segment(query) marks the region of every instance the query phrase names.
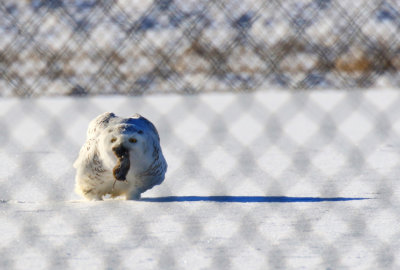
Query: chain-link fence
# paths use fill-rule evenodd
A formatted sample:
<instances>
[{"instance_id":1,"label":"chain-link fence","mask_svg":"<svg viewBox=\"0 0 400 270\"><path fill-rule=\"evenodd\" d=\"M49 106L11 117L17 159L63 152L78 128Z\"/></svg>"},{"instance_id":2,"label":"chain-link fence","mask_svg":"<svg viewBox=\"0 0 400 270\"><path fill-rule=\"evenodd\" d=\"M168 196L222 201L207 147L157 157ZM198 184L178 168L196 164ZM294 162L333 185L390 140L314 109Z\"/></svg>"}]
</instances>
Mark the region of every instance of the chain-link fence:
<instances>
[{"instance_id":1,"label":"chain-link fence","mask_svg":"<svg viewBox=\"0 0 400 270\"><path fill-rule=\"evenodd\" d=\"M399 87L400 3L396 1L347 1L333 0L271 1L82 1L39 0L25 1L0 1L0 224L0 269L133 269L385 269L398 269L400 265L400 186L397 181L400 170L400 92L392 89L343 91L343 88ZM142 201L109 200L101 202L85 202L74 193L74 171L72 165L84 140L88 122L103 111L112 111L124 117L139 112L154 122L160 134L162 147L169 166L165 183L143 194ZM125 96L165 92L178 94L131 97ZM307 91L282 91L291 88L311 89ZM339 88L321 91L313 88ZM102 96L96 94L123 94Z\"/></svg>"},{"instance_id":2,"label":"chain-link fence","mask_svg":"<svg viewBox=\"0 0 400 270\"><path fill-rule=\"evenodd\" d=\"M0 85L3 96L29 96L69 94L74 95L97 94L136 94L160 92L194 93L198 92L266 89L270 87L291 88L331 88L385 86L399 86L400 52L400 3L396 0L343 1L338 0L264 1L257 0L241 1L177 1L168 0L146 1L88 1L33 0L29 1L0 1Z\"/></svg>"},{"instance_id":3,"label":"chain-link fence","mask_svg":"<svg viewBox=\"0 0 400 270\"><path fill-rule=\"evenodd\" d=\"M395 269L399 268L400 232L400 186L398 182L400 140L400 94L395 90L354 90L350 92L336 91L274 91L240 94L230 93L183 96L175 95L155 95L143 97L116 97L13 99L0 99L1 130L0 173L0 268L5 269L52 269L56 268L81 269L244 269ZM143 201L112 200L101 202L87 202L74 193L74 171L72 165L85 138L88 121L104 111L112 111L124 117L138 111L153 121L159 131L164 154L169 164L165 182L143 194Z\"/></svg>"}]
</instances>

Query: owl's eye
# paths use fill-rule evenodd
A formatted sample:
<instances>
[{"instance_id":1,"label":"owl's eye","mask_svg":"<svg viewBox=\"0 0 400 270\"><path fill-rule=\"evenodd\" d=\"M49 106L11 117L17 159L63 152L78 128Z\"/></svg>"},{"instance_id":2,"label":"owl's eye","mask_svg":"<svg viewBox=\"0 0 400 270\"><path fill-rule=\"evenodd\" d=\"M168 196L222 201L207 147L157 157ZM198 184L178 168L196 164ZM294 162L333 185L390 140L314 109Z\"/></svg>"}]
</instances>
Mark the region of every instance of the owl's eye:
<instances>
[{"instance_id":1,"label":"owl's eye","mask_svg":"<svg viewBox=\"0 0 400 270\"><path fill-rule=\"evenodd\" d=\"M137 139L135 138L130 138L129 141L131 143L136 143L137 141Z\"/></svg>"},{"instance_id":2,"label":"owl's eye","mask_svg":"<svg viewBox=\"0 0 400 270\"><path fill-rule=\"evenodd\" d=\"M114 143L116 140L116 138L113 138L109 141L112 143Z\"/></svg>"}]
</instances>

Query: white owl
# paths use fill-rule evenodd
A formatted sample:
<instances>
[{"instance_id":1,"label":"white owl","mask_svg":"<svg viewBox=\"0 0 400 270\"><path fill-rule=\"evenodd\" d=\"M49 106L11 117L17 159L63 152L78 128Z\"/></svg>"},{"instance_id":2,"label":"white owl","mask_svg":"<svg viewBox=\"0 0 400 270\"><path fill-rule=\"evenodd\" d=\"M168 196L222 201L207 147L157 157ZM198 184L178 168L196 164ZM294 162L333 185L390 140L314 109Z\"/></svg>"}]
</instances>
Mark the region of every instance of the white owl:
<instances>
[{"instance_id":1,"label":"white owl","mask_svg":"<svg viewBox=\"0 0 400 270\"><path fill-rule=\"evenodd\" d=\"M159 184L164 180L167 167L160 145L160 139L157 131L154 125L145 118L137 114L130 118L122 118L117 116L113 113L103 113L90 122L87 132L87 138L85 143L80 150L79 156L73 165L77 169L76 178L76 192L91 200L101 200L103 196L108 194L112 197L123 195L128 199L136 200L140 198L141 193Z\"/></svg>"}]
</instances>

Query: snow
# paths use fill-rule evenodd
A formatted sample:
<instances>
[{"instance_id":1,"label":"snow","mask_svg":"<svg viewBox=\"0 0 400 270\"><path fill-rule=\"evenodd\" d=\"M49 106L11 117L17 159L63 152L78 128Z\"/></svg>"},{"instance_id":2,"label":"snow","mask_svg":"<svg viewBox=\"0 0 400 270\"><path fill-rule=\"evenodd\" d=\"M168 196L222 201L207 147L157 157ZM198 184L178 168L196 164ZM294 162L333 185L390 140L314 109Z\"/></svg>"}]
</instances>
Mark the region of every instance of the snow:
<instances>
[{"instance_id":1,"label":"snow","mask_svg":"<svg viewBox=\"0 0 400 270\"><path fill-rule=\"evenodd\" d=\"M378 90L321 91L282 91L272 90L249 93L211 93L191 96L169 95L155 95L139 97L107 96L82 98L62 97L31 99L0 99L0 161L0 250L0 269L59 269L244 269L395 269L399 267L400 234L399 165L399 112L400 95L396 89ZM128 116L138 112L151 120L159 130L163 150L169 166L165 182L145 193L142 201L107 200L99 202L85 201L74 193L74 171L72 164L85 138L86 129L90 120L103 111L112 111L119 115Z\"/></svg>"}]
</instances>

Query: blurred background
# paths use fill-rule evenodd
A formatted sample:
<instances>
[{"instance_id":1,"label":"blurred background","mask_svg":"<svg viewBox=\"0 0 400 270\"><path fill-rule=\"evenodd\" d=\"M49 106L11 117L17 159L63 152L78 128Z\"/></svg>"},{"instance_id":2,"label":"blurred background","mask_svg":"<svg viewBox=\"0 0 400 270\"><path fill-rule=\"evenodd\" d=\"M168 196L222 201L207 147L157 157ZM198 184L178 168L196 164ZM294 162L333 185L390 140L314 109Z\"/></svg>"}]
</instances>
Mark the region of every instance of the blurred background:
<instances>
[{"instance_id":1,"label":"blurred background","mask_svg":"<svg viewBox=\"0 0 400 270\"><path fill-rule=\"evenodd\" d=\"M184 94L217 91L246 91L273 88L293 89L332 88L398 87L400 64L400 2L393 0L342 1L338 0L262 1L257 0L241 1L191 1L172 0L138 1L52 0L8 1L0 2L0 84L2 96L17 96L123 94L135 95L172 92Z\"/></svg>"},{"instance_id":2,"label":"blurred background","mask_svg":"<svg viewBox=\"0 0 400 270\"><path fill-rule=\"evenodd\" d=\"M129 269L136 265L146 269L239 269L248 268L273 269L398 269L400 244L400 186L397 179L400 174L400 2L396 0L287 0L283 1L235 0L131 0L96 1L92 0L41 0L21 1L1 0L0 5L0 209L0 269L26 269L27 264L36 269L72 268ZM152 121L160 133L162 149L169 165L165 183L143 194L145 200L138 202L113 201L85 203L74 191L75 170L71 167L84 141L88 122L104 111L112 111L121 117L140 113Z\"/></svg>"}]
</instances>

